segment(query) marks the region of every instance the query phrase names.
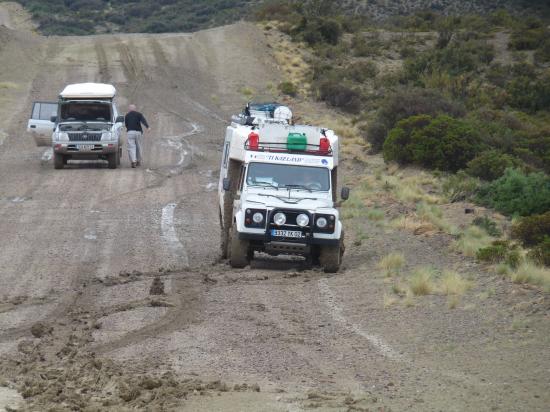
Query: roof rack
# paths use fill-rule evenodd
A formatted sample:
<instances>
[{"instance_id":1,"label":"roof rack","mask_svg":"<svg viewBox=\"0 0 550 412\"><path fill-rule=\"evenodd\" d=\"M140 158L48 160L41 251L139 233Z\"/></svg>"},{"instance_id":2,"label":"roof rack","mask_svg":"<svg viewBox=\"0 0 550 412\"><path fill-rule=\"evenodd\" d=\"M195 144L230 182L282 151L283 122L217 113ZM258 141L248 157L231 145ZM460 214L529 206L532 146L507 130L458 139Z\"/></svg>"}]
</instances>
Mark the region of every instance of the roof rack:
<instances>
[{"instance_id":1,"label":"roof rack","mask_svg":"<svg viewBox=\"0 0 550 412\"><path fill-rule=\"evenodd\" d=\"M288 149L288 145L287 142L258 142L258 145L251 146L249 140L251 139L247 139L245 143L245 150L263 152L281 153L298 154L303 154L321 156L333 156L332 148L329 144L328 150L321 150L320 145L306 144L306 150L294 150Z\"/></svg>"}]
</instances>

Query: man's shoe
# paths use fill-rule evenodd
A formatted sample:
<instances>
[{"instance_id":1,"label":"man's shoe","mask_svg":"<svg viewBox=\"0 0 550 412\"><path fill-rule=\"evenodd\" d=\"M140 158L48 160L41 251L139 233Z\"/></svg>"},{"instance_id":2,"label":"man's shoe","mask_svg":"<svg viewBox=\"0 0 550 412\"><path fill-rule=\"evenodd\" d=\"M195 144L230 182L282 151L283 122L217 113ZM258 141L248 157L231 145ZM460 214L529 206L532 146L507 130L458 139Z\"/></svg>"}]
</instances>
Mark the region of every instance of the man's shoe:
<instances>
[{"instance_id":1,"label":"man's shoe","mask_svg":"<svg viewBox=\"0 0 550 412\"><path fill-rule=\"evenodd\" d=\"M141 162L139 161L137 161L136 164L137 167L141 166Z\"/></svg>"},{"instance_id":2,"label":"man's shoe","mask_svg":"<svg viewBox=\"0 0 550 412\"><path fill-rule=\"evenodd\" d=\"M136 167L136 163L134 162L132 162L131 165L132 168L135 168Z\"/></svg>"}]
</instances>

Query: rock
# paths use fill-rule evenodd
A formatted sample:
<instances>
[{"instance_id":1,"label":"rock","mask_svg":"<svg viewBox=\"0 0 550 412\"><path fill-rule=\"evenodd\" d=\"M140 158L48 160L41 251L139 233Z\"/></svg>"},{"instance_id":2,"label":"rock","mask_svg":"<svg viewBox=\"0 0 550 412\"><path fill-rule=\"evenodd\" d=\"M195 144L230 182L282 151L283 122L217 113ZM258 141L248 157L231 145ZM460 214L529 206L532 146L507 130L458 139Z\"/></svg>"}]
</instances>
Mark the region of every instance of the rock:
<instances>
[{"instance_id":1,"label":"rock","mask_svg":"<svg viewBox=\"0 0 550 412\"><path fill-rule=\"evenodd\" d=\"M36 322L38 323L33 324L31 328L31 332L34 337L39 338L43 337L45 335L50 333L53 329L50 327L41 322Z\"/></svg>"},{"instance_id":2,"label":"rock","mask_svg":"<svg viewBox=\"0 0 550 412\"><path fill-rule=\"evenodd\" d=\"M153 281L149 291L150 295L163 295L165 294L164 289L164 284L160 278L161 277L155 277Z\"/></svg>"}]
</instances>

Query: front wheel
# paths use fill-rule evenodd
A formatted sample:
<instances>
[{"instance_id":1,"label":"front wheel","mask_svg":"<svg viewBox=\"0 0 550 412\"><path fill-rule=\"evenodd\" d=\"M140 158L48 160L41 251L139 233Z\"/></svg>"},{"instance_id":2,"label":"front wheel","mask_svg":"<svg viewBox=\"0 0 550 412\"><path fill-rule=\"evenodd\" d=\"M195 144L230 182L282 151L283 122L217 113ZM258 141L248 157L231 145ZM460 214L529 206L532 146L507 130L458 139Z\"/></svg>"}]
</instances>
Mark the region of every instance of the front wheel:
<instances>
[{"instance_id":1,"label":"front wheel","mask_svg":"<svg viewBox=\"0 0 550 412\"><path fill-rule=\"evenodd\" d=\"M342 231L341 237L337 245L321 246L319 256L319 261L320 265L326 273L335 273L339 270L342 260L343 255L345 250L344 239L344 234Z\"/></svg>"},{"instance_id":2,"label":"front wheel","mask_svg":"<svg viewBox=\"0 0 550 412\"><path fill-rule=\"evenodd\" d=\"M63 155L58 153L54 153L54 168L57 169L63 169L65 162L64 156Z\"/></svg>"},{"instance_id":3,"label":"front wheel","mask_svg":"<svg viewBox=\"0 0 550 412\"><path fill-rule=\"evenodd\" d=\"M221 259L226 259L228 256L228 252L229 234L227 229L223 223L223 219L222 217L221 210L219 211L220 231L220 243L221 255Z\"/></svg>"},{"instance_id":4,"label":"front wheel","mask_svg":"<svg viewBox=\"0 0 550 412\"><path fill-rule=\"evenodd\" d=\"M116 169L118 165L120 162L119 158L119 154L118 150L114 153L112 153L107 156L108 163L108 167L111 169Z\"/></svg>"},{"instance_id":5,"label":"front wheel","mask_svg":"<svg viewBox=\"0 0 550 412\"><path fill-rule=\"evenodd\" d=\"M249 242L238 238L238 233L235 225L233 225L230 232L229 241L229 253L229 262L232 268L242 268L246 267L249 263Z\"/></svg>"}]
</instances>

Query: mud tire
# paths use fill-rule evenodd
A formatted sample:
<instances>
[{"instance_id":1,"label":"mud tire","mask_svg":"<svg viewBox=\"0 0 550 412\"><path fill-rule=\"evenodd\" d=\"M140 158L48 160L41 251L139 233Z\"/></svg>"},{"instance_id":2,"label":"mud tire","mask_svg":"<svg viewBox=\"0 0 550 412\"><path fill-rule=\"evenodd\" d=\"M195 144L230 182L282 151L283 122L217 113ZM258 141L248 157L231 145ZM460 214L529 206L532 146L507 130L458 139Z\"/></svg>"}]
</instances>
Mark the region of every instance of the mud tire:
<instances>
[{"instance_id":1,"label":"mud tire","mask_svg":"<svg viewBox=\"0 0 550 412\"><path fill-rule=\"evenodd\" d=\"M335 273L339 270L342 260L343 255L345 250L344 237L344 233L342 230L340 241L338 245L330 246L323 246L320 248L319 261L320 265L323 269L325 273Z\"/></svg>"},{"instance_id":2,"label":"mud tire","mask_svg":"<svg viewBox=\"0 0 550 412\"><path fill-rule=\"evenodd\" d=\"M54 165L54 169L63 169L64 167L65 162L64 161L64 155L58 153L54 153L53 160Z\"/></svg>"},{"instance_id":3,"label":"mud tire","mask_svg":"<svg viewBox=\"0 0 550 412\"><path fill-rule=\"evenodd\" d=\"M242 268L246 267L249 263L249 242L238 238L238 233L235 225L233 225L230 232L229 241L229 262L231 267L236 268Z\"/></svg>"},{"instance_id":4,"label":"mud tire","mask_svg":"<svg viewBox=\"0 0 550 412\"><path fill-rule=\"evenodd\" d=\"M219 213L220 231L220 245L221 259L227 259L228 255L229 234L229 230L225 226L223 223L222 215L220 209Z\"/></svg>"},{"instance_id":5,"label":"mud tire","mask_svg":"<svg viewBox=\"0 0 550 412\"><path fill-rule=\"evenodd\" d=\"M107 156L108 164L108 168L111 169L116 169L117 167L120 163L120 158L118 150L114 153L112 153Z\"/></svg>"}]
</instances>

